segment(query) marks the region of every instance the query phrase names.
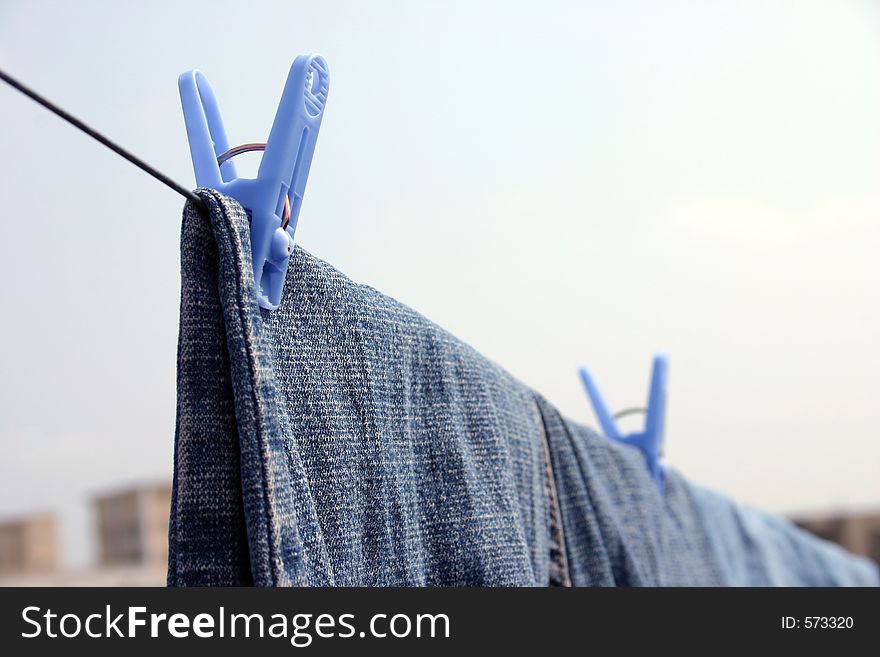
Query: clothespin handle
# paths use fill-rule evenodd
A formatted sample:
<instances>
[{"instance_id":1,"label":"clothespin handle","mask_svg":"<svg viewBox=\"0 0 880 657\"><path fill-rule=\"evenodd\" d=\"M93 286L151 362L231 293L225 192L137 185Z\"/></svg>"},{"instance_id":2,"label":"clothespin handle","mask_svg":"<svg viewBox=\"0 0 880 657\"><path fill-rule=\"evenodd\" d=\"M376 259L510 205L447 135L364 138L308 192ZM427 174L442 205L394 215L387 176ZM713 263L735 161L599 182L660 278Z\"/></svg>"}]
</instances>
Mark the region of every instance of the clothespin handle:
<instances>
[{"instance_id":1,"label":"clothespin handle","mask_svg":"<svg viewBox=\"0 0 880 657\"><path fill-rule=\"evenodd\" d=\"M234 163L230 160L219 167L218 156L229 150L230 146L214 92L206 77L201 71L194 69L179 75L178 85L184 112L184 118L196 180L198 186L216 189L238 177Z\"/></svg>"}]
</instances>

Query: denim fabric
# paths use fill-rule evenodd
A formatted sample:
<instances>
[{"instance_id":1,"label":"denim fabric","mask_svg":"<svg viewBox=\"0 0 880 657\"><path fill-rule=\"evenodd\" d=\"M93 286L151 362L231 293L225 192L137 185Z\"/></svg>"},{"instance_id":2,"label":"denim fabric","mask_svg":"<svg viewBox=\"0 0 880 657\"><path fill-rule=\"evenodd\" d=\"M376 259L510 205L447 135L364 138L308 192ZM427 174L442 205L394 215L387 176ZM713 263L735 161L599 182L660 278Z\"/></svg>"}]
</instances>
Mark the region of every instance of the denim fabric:
<instances>
[{"instance_id":1,"label":"denim fabric","mask_svg":"<svg viewBox=\"0 0 880 657\"><path fill-rule=\"evenodd\" d=\"M167 583L177 586L220 585L521 585L718 585L732 579L710 520L698 512L691 489L676 472L669 472L665 499L658 496L639 453L562 418L550 404L490 361L414 311L372 289L356 283L300 248L294 249L280 307L271 312L258 308L253 291L248 215L235 201L210 190L199 190L210 216L186 206L182 234L182 286L178 364L178 401Z\"/></svg>"},{"instance_id":2,"label":"denim fabric","mask_svg":"<svg viewBox=\"0 0 880 657\"><path fill-rule=\"evenodd\" d=\"M865 558L854 556L833 543L823 540L795 526L783 518L766 513L746 505L735 503L723 496L697 485L688 485L721 567L725 585L734 586L879 586L880 580L877 564Z\"/></svg>"},{"instance_id":3,"label":"denim fabric","mask_svg":"<svg viewBox=\"0 0 880 657\"><path fill-rule=\"evenodd\" d=\"M495 365L418 314L366 286L358 285L298 247L293 255L280 308L270 312L258 308L253 293L247 216L238 204L214 192L202 192L211 217L187 209L184 220L178 406L168 582L173 585L546 585L565 578L562 543L553 492L541 415L531 392Z\"/></svg>"},{"instance_id":4,"label":"denim fabric","mask_svg":"<svg viewBox=\"0 0 880 657\"><path fill-rule=\"evenodd\" d=\"M570 577L574 586L708 586L721 584L720 568L710 547L685 484L675 471L668 472L665 498L658 494L639 451L600 436L590 429L566 420L543 399L538 399L546 423L565 534Z\"/></svg>"}]
</instances>

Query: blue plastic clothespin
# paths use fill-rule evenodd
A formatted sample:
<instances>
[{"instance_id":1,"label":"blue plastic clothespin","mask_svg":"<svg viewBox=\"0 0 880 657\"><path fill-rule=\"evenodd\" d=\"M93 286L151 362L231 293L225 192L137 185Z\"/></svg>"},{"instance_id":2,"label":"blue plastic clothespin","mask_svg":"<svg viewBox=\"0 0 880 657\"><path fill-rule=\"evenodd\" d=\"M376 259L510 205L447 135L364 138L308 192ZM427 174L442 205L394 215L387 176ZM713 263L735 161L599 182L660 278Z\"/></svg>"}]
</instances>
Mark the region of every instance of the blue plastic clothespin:
<instances>
[{"instance_id":1,"label":"blue plastic clothespin","mask_svg":"<svg viewBox=\"0 0 880 657\"><path fill-rule=\"evenodd\" d=\"M637 448L642 452L652 479L661 495L664 493L664 471L665 467L662 457L662 451L665 435L665 414L667 393L668 359L665 354L658 354L654 357L644 430L626 435L622 435L616 426L616 419L630 412L625 411L613 416L589 371L584 365L579 371L582 382L591 401L602 429L608 438ZM634 411L643 409L630 409Z\"/></svg>"},{"instance_id":2,"label":"blue plastic clothespin","mask_svg":"<svg viewBox=\"0 0 880 657\"><path fill-rule=\"evenodd\" d=\"M218 190L238 200L250 215L253 264L255 288L259 303L263 308L274 310L280 302L289 261L293 248L296 226L329 88L329 69L323 57L314 54L297 56L291 67L269 137L265 144L248 144L230 149L217 101L206 76L197 70L189 70L179 77L179 88L197 185ZM238 178L231 157L250 150L264 150L257 177L253 179Z\"/></svg>"}]
</instances>

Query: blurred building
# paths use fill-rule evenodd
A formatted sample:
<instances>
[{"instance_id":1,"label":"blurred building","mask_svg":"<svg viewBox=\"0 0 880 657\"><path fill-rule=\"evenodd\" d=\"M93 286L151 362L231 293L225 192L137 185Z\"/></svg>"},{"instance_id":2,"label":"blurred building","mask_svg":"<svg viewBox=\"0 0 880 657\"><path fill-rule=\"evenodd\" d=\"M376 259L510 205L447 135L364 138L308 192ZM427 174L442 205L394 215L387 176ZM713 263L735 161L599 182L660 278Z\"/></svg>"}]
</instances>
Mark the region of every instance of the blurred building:
<instances>
[{"instance_id":1,"label":"blurred building","mask_svg":"<svg viewBox=\"0 0 880 657\"><path fill-rule=\"evenodd\" d=\"M55 518L51 516L34 516L0 523L0 586L164 586L166 577L168 548L167 536L171 494L171 485L165 482L132 486L94 497L92 501L96 543L95 566L68 570L61 567Z\"/></svg>"},{"instance_id":2,"label":"blurred building","mask_svg":"<svg viewBox=\"0 0 880 657\"><path fill-rule=\"evenodd\" d=\"M135 564L160 564L163 568L167 565L168 547L167 539L168 521L171 498L171 487L166 483L132 487L96 497L94 501L98 547L98 563L102 566L115 566Z\"/></svg>"},{"instance_id":3,"label":"blurred building","mask_svg":"<svg viewBox=\"0 0 880 657\"><path fill-rule=\"evenodd\" d=\"M0 575L50 573L57 569L59 562L57 539L57 526L55 517L49 514L41 514L7 521L0 523Z\"/></svg>"},{"instance_id":4,"label":"blurred building","mask_svg":"<svg viewBox=\"0 0 880 657\"><path fill-rule=\"evenodd\" d=\"M845 513L795 517L791 519L799 526L823 538L837 543L851 552L869 557L880 563L880 511L872 513Z\"/></svg>"}]
</instances>

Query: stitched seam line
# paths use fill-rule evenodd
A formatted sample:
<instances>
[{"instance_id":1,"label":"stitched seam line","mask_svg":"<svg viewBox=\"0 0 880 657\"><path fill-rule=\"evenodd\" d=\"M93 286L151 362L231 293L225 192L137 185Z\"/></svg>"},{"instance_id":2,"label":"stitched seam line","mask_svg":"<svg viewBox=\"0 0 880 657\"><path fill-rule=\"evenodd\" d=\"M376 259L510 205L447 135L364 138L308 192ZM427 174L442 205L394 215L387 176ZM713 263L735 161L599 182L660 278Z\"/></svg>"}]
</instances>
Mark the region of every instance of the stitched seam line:
<instances>
[{"instance_id":1,"label":"stitched seam line","mask_svg":"<svg viewBox=\"0 0 880 657\"><path fill-rule=\"evenodd\" d=\"M541 433L544 463L544 469L550 520L550 538L549 550L551 565L549 575L549 585L555 587L571 587L572 583L569 575L564 533L555 479L550 456L549 444L543 419L543 415L536 403L536 407L541 418Z\"/></svg>"}]
</instances>

